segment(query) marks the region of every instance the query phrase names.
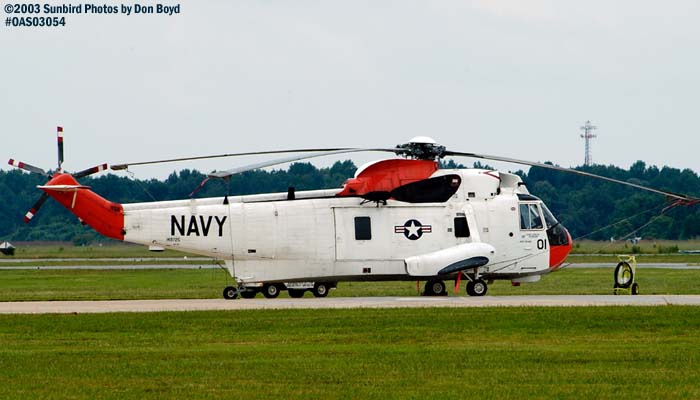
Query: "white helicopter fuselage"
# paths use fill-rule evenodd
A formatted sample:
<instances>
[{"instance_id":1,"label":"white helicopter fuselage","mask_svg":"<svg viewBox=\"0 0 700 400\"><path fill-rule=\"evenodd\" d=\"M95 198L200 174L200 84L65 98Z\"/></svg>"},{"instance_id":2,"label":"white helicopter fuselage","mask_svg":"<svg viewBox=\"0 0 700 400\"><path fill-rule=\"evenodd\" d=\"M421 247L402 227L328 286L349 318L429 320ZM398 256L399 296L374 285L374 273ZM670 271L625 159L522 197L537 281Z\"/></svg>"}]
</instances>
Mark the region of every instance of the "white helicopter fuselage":
<instances>
[{"instance_id":1,"label":"white helicopter fuselage","mask_svg":"<svg viewBox=\"0 0 700 400\"><path fill-rule=\"evenodd\" d=\"M447 201L414 203L392 200L369 202L359 197L333 197L341 189L288 193L128 204L123 204L124 226L123 241L184 251L223 260L230 274L241 284L306 281L417 280L440 276L447 278L467 270L487 279L510 279L515 282L539 280L539 276L558 268L563 261L561 249L554 255L544 220L545 207L540 200L530 195L517 175L484 170L438 170L433 177L458 175L462 179L459 188ZM572 246L569 238L566 253Z\"/></svg>"}]
</instances>

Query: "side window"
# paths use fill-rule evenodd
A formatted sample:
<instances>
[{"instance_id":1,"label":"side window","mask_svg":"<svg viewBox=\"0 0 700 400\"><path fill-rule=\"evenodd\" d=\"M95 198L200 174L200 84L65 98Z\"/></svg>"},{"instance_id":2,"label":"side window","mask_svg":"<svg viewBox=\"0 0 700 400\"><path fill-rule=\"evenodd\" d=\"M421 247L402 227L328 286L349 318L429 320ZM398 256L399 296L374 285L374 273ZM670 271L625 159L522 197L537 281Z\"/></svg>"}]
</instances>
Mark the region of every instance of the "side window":
<instances>
[{"instance_id":1,"label":"side window","mask_svg":"<svg viewBox=\"0 0 700 400\"><path fill-rule=\"evenodd\" d=\"M454 218L454 231L455 237L469 237L470 233L466 217L462 216Z\"/></svg>"},{"instance_id":2,"label":"side window","mask_svg":"<svg viewBox=\"0 0 700 400\"><path fill-rule=\"evenodd\" d=\"M542 218L540 213L539 208L536 204L520 204L520 229L527 230L542 229L543 225Z\"/></svg>"},{"instance_id":3,"label":"side window","mask_svg":"<svg viewBox=\"0 0 700 400\"><path fill-rule=\"evenodd\" d=\"M371 240L371 221L370 217L363 216L363 217L354 217L355 231L355 240Z\"/></svg>"}]
</instances>

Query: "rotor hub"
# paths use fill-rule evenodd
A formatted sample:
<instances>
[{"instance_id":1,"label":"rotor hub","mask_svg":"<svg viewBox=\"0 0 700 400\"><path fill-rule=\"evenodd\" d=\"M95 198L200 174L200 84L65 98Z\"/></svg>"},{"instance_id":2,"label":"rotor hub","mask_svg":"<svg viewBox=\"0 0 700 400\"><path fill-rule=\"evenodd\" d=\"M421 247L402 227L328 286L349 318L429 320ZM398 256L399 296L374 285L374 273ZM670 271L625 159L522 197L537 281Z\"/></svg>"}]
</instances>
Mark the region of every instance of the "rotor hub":
<instances>
[{"instance_id":1,"label":"rotor hub","mask_svg":"<svg viewBox=\"0 0 700 400\"><path fill-rule=\"evenodd\" d=\"M409 158L421 160L436 160L445 156L446 147L437 143L433 138L422 136L412 138L408 143L397 145L394 151L397 154Z\"/></svg>"}]
</instances>

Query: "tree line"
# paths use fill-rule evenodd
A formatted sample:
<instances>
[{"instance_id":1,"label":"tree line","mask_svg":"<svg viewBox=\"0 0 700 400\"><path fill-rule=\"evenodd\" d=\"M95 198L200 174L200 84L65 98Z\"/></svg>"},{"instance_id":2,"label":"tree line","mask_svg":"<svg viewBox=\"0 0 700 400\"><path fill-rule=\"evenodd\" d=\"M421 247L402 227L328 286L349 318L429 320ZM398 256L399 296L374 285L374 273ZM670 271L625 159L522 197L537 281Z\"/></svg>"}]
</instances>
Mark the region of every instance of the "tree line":
<instances>
[{"instance_id":1,"label":"tree line","mask_svg":"<svg viewBox=\"0 0 700 400\"><path fill-rule=\"evenodd\" d=\"M670 203L663 196L612 183L541 168L533 167L528 172L516 171L523 179L531 193L541 198L575 238L584 237L597 240L620 239L630 236L659 239L685 239L700 238L700 205L665 209ZM23 221L23 216L42 193L35 187L46 182L45 177L14 170L0 172L0 241L73 241L76 245L106 240L78 222L74 216L54 201L48 201L28 226ZM342 161L325 168L318 168L309 163L293 163L288 170L251 171L232 177L229 183L219 180L210 180L195 194L195 198L287 191L288 187L305 190L340 187L346 179L354 175L356 167L352 161ZM199 171L186 169L172 174L163 180L153 179L140 180L109 174L81 179L81 184L91 186L95 192L112 201L124 203L185 199L207 176ZM700 197L700 177L692 170L650 166L639 160L627 170L618 167L597 165L576 169L667 191ZM463 165L450 161L440 163L442 168L462 168ZM490 168L477 162L475 168Z\"/></svg>"}]
</instances>

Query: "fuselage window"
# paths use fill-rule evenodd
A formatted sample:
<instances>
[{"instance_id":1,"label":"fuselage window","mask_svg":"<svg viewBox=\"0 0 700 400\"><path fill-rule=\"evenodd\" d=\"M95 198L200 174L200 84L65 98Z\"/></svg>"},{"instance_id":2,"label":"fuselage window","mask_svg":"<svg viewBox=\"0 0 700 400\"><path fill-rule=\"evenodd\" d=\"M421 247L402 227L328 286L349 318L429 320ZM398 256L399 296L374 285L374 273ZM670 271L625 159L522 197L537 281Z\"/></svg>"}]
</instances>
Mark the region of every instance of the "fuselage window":
<instances>
[{"instance_id":1,"label":"fuselage window","mask_svg":"<svg viewBox=\"0 0 700 400\"><path fill-rule=\"evenodd\" d=\"M470 233L469 228L466 217L462 216L463 217L458 217L454 218L454 231L455 237L470 237Z\"/></svg>"},{"instance_id":2,"label":"fuselage window","mask_svg":"<svg viewBox=\"0 0 700 400\"><path fill-rule=\"evenodd\" d=\"M520 225L521 229L526 230L543 229L543 223L539 208L536 204L520 204Z\"/></svg>"},{"instance_id":3,"label":"fuselage window","mask_svg":"<svg viewBox=\"0 0 700 400\"><path fill-rule=\"evenodd\" d=\"M370 217L364 216L360 217L354 217L355 233L355 240L371 240L371 221Z\"/></svg>"}]
</instances>

